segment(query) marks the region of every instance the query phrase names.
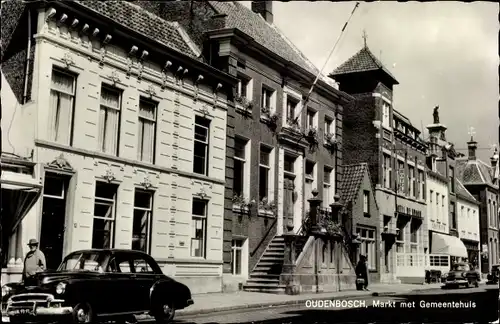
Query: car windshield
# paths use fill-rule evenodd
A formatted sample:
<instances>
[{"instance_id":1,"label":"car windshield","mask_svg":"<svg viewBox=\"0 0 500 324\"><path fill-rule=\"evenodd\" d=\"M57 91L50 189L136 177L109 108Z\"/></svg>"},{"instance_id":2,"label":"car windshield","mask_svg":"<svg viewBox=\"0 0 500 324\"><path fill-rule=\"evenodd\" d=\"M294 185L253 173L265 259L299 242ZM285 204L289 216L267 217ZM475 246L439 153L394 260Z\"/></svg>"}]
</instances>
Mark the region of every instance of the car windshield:
<instances>
[{"instance_id":1,"label":"car windshield","mask_svg":"<svg viewBox=\"0 0 500 324\"><path fill-rule=\"evenodd\" d=\"M74 253L67 256L61 264L58 269L58 271L81 271L104 272L105 267L106 255L101 253L93 252L83 252L79 253Z\"/></svg>"},{"instance_id":2,"label":"car windshield","mask_svg":"<svg viewBox=\"0 0 500 324\"><path fill-rule=\"evenodd\" d=\"M452 270L455 271L469 271L469 266L466 264L454 264Z\"/></svg>"}]
</instances>

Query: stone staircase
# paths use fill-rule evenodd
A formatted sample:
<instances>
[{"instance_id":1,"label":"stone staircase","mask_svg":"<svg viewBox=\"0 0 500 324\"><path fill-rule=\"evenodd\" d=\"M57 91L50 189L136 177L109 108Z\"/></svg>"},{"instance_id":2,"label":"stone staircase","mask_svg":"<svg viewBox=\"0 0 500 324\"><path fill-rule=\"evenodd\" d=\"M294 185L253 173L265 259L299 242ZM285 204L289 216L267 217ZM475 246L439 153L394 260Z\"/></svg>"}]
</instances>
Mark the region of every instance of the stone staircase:
<instances>
[{"instance_id":1,"label":"stone staircase","mask_svg":"<svg viewBox=\"0 0 500 324\"><path fill-rule=\"evenodd\" d=\"M284 294L286 286L284 285L280 285L280 275L282 271L284 261L285 245L284 238L281 236L275 236L271 241L251 273L245 285L243 286L243 290L252 292L256 292L280 294ZM305 235L296 248L297 257L301 252L307 240Z\"/></svg>"}]
</instances>

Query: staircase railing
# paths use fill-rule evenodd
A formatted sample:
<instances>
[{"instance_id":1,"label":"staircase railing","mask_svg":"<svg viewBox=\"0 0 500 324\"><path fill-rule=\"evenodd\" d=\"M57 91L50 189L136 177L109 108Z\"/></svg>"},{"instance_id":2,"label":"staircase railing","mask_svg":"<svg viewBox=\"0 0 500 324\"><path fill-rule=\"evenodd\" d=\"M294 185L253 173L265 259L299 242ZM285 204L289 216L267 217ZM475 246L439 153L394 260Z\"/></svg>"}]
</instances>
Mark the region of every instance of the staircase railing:
<instances>
[{"instance_id":1,"label":"staircase railing","mask_svg":"<svg viewBox=\"0 0 500 324\"><path fill-rule=\"evenodd\" d=\"M277 222L277 218L276 216L273 222L269 227L269 228L266 232L263 237L258 244L250 254L251 257L252 255L252 258L259 249L268 236L271 231L274 227Z\"/></svg>"}]
</instances>

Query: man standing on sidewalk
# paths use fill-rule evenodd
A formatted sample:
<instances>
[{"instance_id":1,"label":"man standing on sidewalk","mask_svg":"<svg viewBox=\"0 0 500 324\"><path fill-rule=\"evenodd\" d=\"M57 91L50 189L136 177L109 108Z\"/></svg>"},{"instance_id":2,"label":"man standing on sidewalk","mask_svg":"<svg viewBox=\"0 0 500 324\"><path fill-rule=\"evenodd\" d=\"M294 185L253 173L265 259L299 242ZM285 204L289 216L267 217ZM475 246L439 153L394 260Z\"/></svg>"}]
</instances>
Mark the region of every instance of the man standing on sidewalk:
<instances>
[{"instance_id":1,"label":"man standing on sidewalk","mask_svg":"<svg viewBox=\"0 0 500 324\"><path fill-rule=\"evenodd\" d=\"M30 239L28 245L30 249L25 258L24 262L23 277L23 281L28 278L39 272L45 271L46 267L46 261L44 253L38 249L38 241L35 239Z\"/></svg>"},{"instance_id":2,"label":"man standing on sidewalk","mask_svg":"<svg viewBox=\"0 0 500 324\"><path fill-rule=\"evenodd\" d=\"M357 265L355 270L357 279L363 279L363 290L369 291L368 287L367 289L368 283L368 270L366 265L367 257L363 255L360 255L360 259Z\"/></svg>"}]
</instances>

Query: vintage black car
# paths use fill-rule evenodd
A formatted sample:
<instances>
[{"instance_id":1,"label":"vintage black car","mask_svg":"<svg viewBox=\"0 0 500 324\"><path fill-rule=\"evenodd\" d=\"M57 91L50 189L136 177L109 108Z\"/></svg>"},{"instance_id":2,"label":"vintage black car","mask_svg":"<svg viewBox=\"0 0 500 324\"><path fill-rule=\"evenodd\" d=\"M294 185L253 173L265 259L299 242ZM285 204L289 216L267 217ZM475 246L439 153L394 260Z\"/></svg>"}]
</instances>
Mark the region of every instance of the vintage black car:
<instances>
[{"instance_id":1,"label":"vintage black car","mask_svg":"<svg viewBox=\"0 0 500 324\"><path fill-rule=\"evenodd\" d=\"M487 276L487 284L496 284L499 282L500 272L500 265L496 264L497 265L493 265L490 272Z\"/></svg>"},{"instance_id":2,"label":"vintage black car","mask_svg":"<svg viewBox=\"0 0 500 324\"><path fill-rule=\"evenodd\" d=\"M462 285L469 287L471 286L478 287L481 279L479 272L475 270L473 270L471 266L467 263L455 263L452 267L451 271L447 275L445 283L445 287L449 287L454 286L458 287Z\"/></svg>"},{"instance_id":3,"label":"vintage black car","mask_svg":"<svg viewBox=\"0 0 500 324\"><path fill-rule=\"evenodd\" d=\"M146 313L154 317L157 323L167 323L173 320L176 311L194 304L188 287L163 274L161 269L152 257L142 252L128 250L108 249L74 251L66 257L56 271L39 273L21 283L5 285L2 289L2 304L6 302L5 308L2 312L2 318L16 323L60 321L64 323L92 323L106 320L123 320L132 316Z\"/></svg>"}]
</instances>

